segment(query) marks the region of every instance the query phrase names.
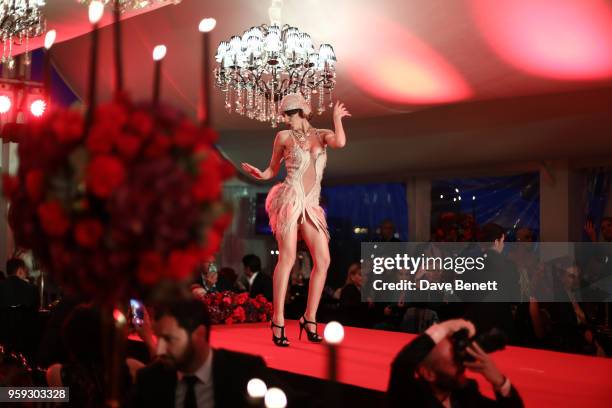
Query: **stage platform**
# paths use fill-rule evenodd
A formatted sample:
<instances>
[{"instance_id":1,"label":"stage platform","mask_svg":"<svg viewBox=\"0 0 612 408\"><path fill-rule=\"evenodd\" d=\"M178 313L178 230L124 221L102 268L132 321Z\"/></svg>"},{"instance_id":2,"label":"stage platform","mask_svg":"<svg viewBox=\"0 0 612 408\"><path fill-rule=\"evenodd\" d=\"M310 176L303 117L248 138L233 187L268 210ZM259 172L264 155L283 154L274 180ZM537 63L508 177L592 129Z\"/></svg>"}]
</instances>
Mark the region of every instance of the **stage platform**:
<instances>
[{"instance_id":1,"label":"stage platform","mask_svg":"<svg viewBox=\"0 0 612 408\"><path fill-rule=\"evenodd\" d=\"M612 359L607 359L516 347L509 347L505 350L491 355L503 373L507 375L518 389L528 407L610 407L612 399ZM291 342L290 348L279 348L272 344L269 323L227 325L214 325L211 331L211 343L215 347L261 355L270 368L305 376L326 379L326 345L309 343L303 335L302 341L298 340L299 327L297 321L287 321L286 334ZM382 392L386 390L391 362L399 350L416 336L402 333L345 327L345 339L339 349L339 381L346 384ZM492 397L492 389L481 377L473 376L479 381L482 392Z\"/></svg>"}]
</instances>

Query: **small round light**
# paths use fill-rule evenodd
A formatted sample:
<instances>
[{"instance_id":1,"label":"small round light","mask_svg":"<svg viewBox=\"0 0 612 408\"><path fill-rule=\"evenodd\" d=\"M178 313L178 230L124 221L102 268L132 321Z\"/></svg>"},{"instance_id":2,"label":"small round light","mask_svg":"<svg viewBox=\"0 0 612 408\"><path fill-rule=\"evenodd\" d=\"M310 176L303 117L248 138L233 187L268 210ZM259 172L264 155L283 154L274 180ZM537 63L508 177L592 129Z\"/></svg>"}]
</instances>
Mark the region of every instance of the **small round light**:
<instances>
[{"instance_id":1,"label":"small round light","mask_svg":"<svg viewBox=\"0 0 612 408\"><path fill-rule=\"evenodd\" d=\"M51 47L54 43L56 38L56 30L52 29L47 32L45 36L44 42L44 46L47 50L51 48Z\"/></svg>"},{"instance_id":2,"label":"small round light","mask_svg":"<svg viewBox=\"0 0 612 408\"><path fill-rule=\"evenodd\" d=\"M339 322L333 321L328 323L325 327L324 332L324 337L327 343L334 344L338 344L342 342L344 337L344 328Z\"/></svg>"},{"instance_id":3,"label":"small round light","mask_svg":"<svg viewBox=\"0 0 612 408\"><path fill-rule=\"evenodd\" d=\"M167 50L166 46L164 45L158 45L154 47L153 54L153 60L158 61L164 58L166 54Z\"/></svg>"},{"instance_id":4,"label":"small round light","mask_svg":"<svg viewBox=\"0 0 612 408\"><path fill-rule=\"evenodd\" d=\"M263 398L266 394L267 390L267 386L260 378L254 378L248 381L247 388L248 395L252 398Z\"/></svg>"},{"instance_id":5,"label":"small round light","mask_svg":"<svg viewBox=\"0 0 612 408\"><path fill-rule=\"evenodd\" d=\"M31 113L36 117L41 117L44 113L46 109L47 106L45 101L41 99L36 99L35 101L31 103L30 108Z\"/></svg>"},{"instance_id":6,"label":"small round light","mask_svg":"<svg viewBox=\"0 0 612 408\"><path fill-rule=\"evenodd\" d=\"M215 28L216 24L216 20L213 18L205 18L200 21L199 26L198 28L200 32L209 32L213 30Z\"/></svg>"},{"instance_id":7,"label":"small round light","mask_svg":"<svg viewBox=\"0 0 612 408\"><path fill-rule=\"evenodd\" d=\"M285 408L287 405L287 399L285 393L279 388L274 387L267 390L264 400L266 408Z\"/></svg>"},{"instance_id":8,"label":"small round light","mask_svg":"<svg viewBox=\"0 0 612 408\"><path fill-rule=\"evenodd\" d=\"M4 95L0 95L0 114L3 114L8 112L11 108L12 104L11 100L8 96Z\"/></svg>"},{"instance_id":9,"label":"small round light","mask_svg":"<svg viewBox=\"0 0 612 408\"><path fill-rule=\"evenodd\" d=\"M126 323L128 321L127 320L124 314L118 309L114 309L113 312L113 317L116 323L121 325Z\"/></svg>"},{"instance_id":10,"label":"small round light","mask_svg":"<svg viewBox=\"0 0 612 408\"><path fill-rule=\"evenodd\" d=\"M88 13L89 20L91 24L96 24L101 20L104 10L104 4L101 2L103 1L95 0L91 2L89 6Z\"/></svg>"}]
</instances>

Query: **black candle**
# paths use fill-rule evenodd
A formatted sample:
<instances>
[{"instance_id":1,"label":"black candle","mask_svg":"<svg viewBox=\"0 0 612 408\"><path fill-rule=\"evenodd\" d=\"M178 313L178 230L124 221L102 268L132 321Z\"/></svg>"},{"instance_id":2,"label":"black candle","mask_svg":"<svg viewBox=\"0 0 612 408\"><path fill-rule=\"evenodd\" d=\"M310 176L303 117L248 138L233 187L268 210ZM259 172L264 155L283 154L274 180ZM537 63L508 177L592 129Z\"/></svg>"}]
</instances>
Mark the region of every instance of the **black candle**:
<instances>
[{"instance_id":1,"label":"black candle","mask_svg":"<svg viewBox=\"0 0 612 408\"><path fill-rule=\"evenodd\" d=\"M153 49L154 69L153 94L153 106L156 107L159 105L160 90L161 74L161 65L162 61L165 56L166 52L166 47L163 45L158 45Z\"/></svg>"},{"instance_id":2,"label":"black candle","mask_svg":"<svg viewBox=\"0 0 612 408\"><path fill-rule=\"evenodd\" d=\"M114 3L113 15L114 19L114 41L115 63L115 93L118 94L123 90L123 83L122 60L122 41L121 37L120 14L120 7L119 0L115 0Z\"/></svg>"},{"instance_id":3,"label":"black candle","mask_svg":"<svg viewBox=\"0 0 612 408\"><path fill-rule=\"evenodd\" d=\"M211 122L210 107L210 93L207 89L210 80L209 57L210 31L212 31L216 25L216 20L212 18L204 18L199 25L199 30L202 34L202 66L201 68L202 72L199 104L198 115L202 126L209 126Z\"/></svg>"},{"instance_id":4,"label":"black candle","mask_svg":"<svg viewBox=\"0 0 612 408\"><path fill-rule=\"evenodd\" d=\"M99 39L98 24L101 19L103 14L104 6L102 2L97 0L93 0L89 6L89 20L92 25L92 31L91 36L92 40L91 45L90 64L89 68L88 99L87 98L88 105L86 121L86 125L89 126L93 119L93 113L96 102L97 68L98 48Z\"/></svg>"}]
</instances>

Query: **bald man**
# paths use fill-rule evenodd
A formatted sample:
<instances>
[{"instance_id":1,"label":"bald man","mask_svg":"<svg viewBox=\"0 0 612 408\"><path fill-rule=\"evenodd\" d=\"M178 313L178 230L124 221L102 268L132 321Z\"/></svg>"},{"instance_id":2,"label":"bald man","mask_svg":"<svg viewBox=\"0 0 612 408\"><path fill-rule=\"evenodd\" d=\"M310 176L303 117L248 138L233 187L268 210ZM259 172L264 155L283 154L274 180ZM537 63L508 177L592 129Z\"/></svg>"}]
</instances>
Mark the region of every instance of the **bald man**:
<instances>
[{"instance_id":1,"label":"bald man","mask_svg":"<svg viewBox=\"0 0 612 408\"><path fill-rule=\"evenodd\" d=\"M471 338L476 333L472 322L460 319L454 319L432 326L402 349L393 362L387 394L389 406L394 407L406 406L446 408L461 407L523 407L523 403L517 391L495 365L491 358L474 342L465 350L473 357L474 361L459 362L455 357L452 335L459 330L467 329ZM469 379L465 376L466 368L480 374L492 385L497 399L493 400L482 395L475 380Z\"/></svg>"}]
</instances>

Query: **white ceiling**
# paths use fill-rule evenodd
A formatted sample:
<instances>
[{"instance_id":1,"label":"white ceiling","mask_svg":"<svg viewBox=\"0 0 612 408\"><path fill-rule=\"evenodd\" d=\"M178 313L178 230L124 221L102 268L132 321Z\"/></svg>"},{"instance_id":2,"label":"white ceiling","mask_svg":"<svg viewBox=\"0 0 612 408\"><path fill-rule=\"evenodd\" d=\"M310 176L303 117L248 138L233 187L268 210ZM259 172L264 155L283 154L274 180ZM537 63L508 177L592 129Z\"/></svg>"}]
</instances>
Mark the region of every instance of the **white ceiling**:
<instances>
[{"instance_id":1,"label":"white ceiling","mask_svg":"<svg viewBox=\"0 0 612 408\"><path fill-rule=\"evenodd\" d=\"M610 91L596 92L586 112L579 93L612 86L612 0L346 0L284 0L281 20L310 33L316 45L326 41L333 45L338 58L338 84L334 97L344 101L354 116L348 120L349 146L330 163L329 171L338 178L357 174L389 174L399 172L523 160L552 156L611 154L606 137L587 135L577 150L571 137L589 123L594 132L612 134L612 126L602 113L610 99ZM127 89L135 99L150 99L152 78L151 49L159 43L169 46L164 62L162 99L195 116L201 68L198 23L202 17L213 16L219 21L212 35L212 46L250 27L268 22L269 0L183 0L182 4L160 8L122 21ZM89 42L85 8L73 0L49 0L47 6L48 28L57 28L61 43L53 47L53 61L61 74L78 95L83 95L86 83ZM220 143L234 160L250 160L264 168L273 132L268 126L225 112L221 93L212 88L213 123L224 135ZM111 28L106 26L101 33L100 99L109 98L112 87ZM560 99L566 103L547 117L537 115L542 103L554 106ZM490 116L494 127L464 127L466 115L485 123ZM314 122L318 127L330 126L328 113ZM536 96L577 92L575 97L564 98ZM439 123L446 123L447 129L440 129Z\"/></svg>"}]
</instances>

